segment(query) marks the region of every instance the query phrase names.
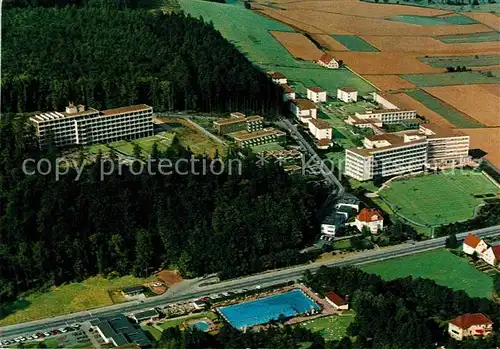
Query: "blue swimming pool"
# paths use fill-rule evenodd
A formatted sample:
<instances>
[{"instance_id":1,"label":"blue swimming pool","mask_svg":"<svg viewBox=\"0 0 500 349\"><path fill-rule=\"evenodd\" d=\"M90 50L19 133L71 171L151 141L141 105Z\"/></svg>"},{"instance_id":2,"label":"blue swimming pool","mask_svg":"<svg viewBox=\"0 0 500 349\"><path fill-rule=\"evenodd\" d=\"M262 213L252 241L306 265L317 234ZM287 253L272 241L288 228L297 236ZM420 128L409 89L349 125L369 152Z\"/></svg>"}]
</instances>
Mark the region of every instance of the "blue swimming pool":
<instances>
[{"instance_id":1,"label":"blue swimming pool","mask_svg":"<svg viewBox=\"0 0 500 349\"><path fill-rule=\"evenodd\" d=\"M209 328L210 328L209 324L205 321L201 321L203 320L199 321L198 321L190 323L190 326L193 327L197 328L199 330L204 332L208 332Z\"/></svg>"},{"instance_id":2,"label":"blue swimming pool","mask_svg":"<svg viewBox=\"0 0 500 349\"><path fill-rule=\"evenodd\" d=\"M286 317L292 317L299 314L313 310L319 310L320 308L317 304L305 295L302 290L296 289L288 292L265 297L252 301L245 302L234 305L218 308L218 310L229 323L235 328L240 329L266 323L273 319L278 319L281 313Z\"/></svg>"}]
</instances>

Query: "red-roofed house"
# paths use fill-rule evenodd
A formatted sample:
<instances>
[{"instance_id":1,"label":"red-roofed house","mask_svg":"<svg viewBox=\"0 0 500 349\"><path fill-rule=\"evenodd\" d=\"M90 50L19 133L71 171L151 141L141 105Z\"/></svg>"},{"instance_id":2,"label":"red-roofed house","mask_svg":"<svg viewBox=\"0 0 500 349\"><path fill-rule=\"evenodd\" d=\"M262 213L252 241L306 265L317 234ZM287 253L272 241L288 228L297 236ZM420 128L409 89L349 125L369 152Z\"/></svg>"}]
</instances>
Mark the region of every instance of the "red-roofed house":
<instances>
[{"instance_id":1,"label":"red-roofed house","mask_svg":"<svg viewBox=\"0 0 500 349\"><path fill-rule=\"evenodd\" d=\"M296 98L296 94L295 91L288 85L284 84L280 86L284 89L283 96L283 101L285 102L289 100L293 100Z\"/></svg>"},{"instance_id":2,"label":"red-roofed house","mask_svg":"<svg viewBox=\"0 0 500 349\"><path fill-rule=\"evenodd\" d=\"M328 292L325 296L325 300L330 304L337 310L348 310L348 302L337 294L333 292Z\"/></svg>"},{"instance_id":3,"label":"red-roofed house","mask_svg":"<svg viewBox=\"0 0 500 349\"><path fill-rule=\"evenodd\" d=\"M487 244L480 238L477 236L473 234L468 234L463 243L463 249L464 253L471 255L475 254L475 252L478 256L482 256L483 254L488 248Z\"/></svg>"},{"instance_id":4,"label":"red-roofed house","mask_svg":"<svg viewBox=\"0 0 500 349\"><path fill-rule=\"evenodd\" d=\"M496 266L500 261L500 245L495 245L497 246L492 246L487 249L482 255L482 259L487 263L493 266Z\"/></svg>"},{"instance_id":5,"label":"red-roofed house","mask_svg":"<svg viewBox=\"0 0 500 349\"><path fill-rule=\"evenodd\" d=\"M368 227L373 235L374 234L383 229L383 217L378 210L375 209L363 208L360 213L356 216L355 220L355 224L359 231L362 231L364 227Z\"/></svg>"},{"instance_id":6,"label":"red-roofed house","mask_svg":"<svg viewBox=\"0 0 500 349\"><path fill-rule=\"evenodd\" d=\"M323 102L325 102L327 98L327 94L325 90L324 90L320 87L308 87L307 90L307 98L312 101L316 103Z\"/></svg>"},{"instance_id":7,"label":"red-roofed house","mask_svg":"<svg viewBox=\"0 0 500 349\"><path fill-rule=\"evenodd\" d=\"M281 73L272 71L268 71L267 74L270 77L274 83L280 85L287 84L287 79L285 75Z\"/></svg>"},{"instance_id":8,"label":"red-roofed house","mask_svg":"<svg viewBox=\"0 0 500 349\"><path fill-rule=\"evenodd\" d=\"M488 317L481 313L476 313L474 314L465 314L457 317L449 321L448 334L453 338L457 340L461 340L465 337L478 337L487 336L491 335L492 331L492 327L493 323Z\"/></svg>"},{"instance_id":9,"label":"red-roofed house","mask_svg":"<svg viewBox=\"0 0 500 349\"><path fill-rule=\"evenodd\" d=\"M337 69L339 68L339 64L330 54L326 53L324 53L319 59L317 63L320 65L330 69Z\"/></svg>"}]
</instances>

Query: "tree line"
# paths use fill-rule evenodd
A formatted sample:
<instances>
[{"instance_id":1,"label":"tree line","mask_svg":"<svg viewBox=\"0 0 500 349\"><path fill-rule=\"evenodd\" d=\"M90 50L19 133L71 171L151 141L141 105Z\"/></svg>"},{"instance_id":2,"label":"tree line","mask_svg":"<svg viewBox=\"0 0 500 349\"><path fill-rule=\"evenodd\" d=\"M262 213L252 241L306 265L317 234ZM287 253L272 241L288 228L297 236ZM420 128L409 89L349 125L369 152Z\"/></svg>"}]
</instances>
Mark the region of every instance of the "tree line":
<instances>
[{"instance_id":1,"label":"tree line","mask_svg":"<svg viewBox=\"0 0 500 349\"><path fill-rule=\"evenodd\" d=\"M57 181L53 175L25 175L22 170L23 160L46 158L54 163L56 154L50 148L47 153L41 153L36 146L36 139L24 120L3 115L0 127L0 302L12 299L22 291L86 278L92 275L122 275L132 273L138 276L145 276L160 268L175 268L188 277L217 272L224 278L305 262L310 256L298 252L314 240L318 227L314 213L325 198L327 190L317 183L308 181L300 175L289 175L278 165L271 163L258 167L255 157L249 156L242 161L242 173L229 175L227 167L222 174L193 175L202 172L202 160L210 161L209 157L200 157L194 172L188 163L180 167L180 173L188 171L189 175L174 174L167 176L161 175L153 165L154 174L133 175L130 167L122 166L122 174L115 172L101 180L101 174L109 169L98 164L103 156L98 154L96 163L86 165L78 182L74 169ZM154 159L167 158L173 161L191 158L192 154L174 141L166 152L159 152L156 144L151 151ZM118 169L118 160L112 152L109 156ZM228 160L237 155L228 154Z\"/></svg>"},{"instance_id":2,"label":"tree line","mask_svg":"<svg viewBox=\"0 0 500 349\"><path fill-rule=\"evenodd\" d=\"M9 112L27 112L61 110L71 101L100 109L142 103L152 105L157 111L190 110L221 112L238 110L272 116L281 109L281 90L269 80L265 74L257 69L210 24L181 13L164 14L158 11L149 13L146 9L118 9L123 2L103 0L92 1L59 8L29 7L9 9L3 12L2 33L3 46L2 57L2 110ZM42 0L36 4L45 5Z\"/></svg>"}]
</instances>

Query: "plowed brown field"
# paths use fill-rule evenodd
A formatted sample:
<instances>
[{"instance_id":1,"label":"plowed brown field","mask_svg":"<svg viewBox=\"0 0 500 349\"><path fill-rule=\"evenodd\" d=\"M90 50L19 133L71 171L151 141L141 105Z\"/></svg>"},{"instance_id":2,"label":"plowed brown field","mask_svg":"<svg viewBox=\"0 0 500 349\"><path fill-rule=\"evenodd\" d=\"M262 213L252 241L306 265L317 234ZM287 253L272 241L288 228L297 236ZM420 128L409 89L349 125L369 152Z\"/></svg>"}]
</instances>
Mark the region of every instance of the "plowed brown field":
<instances>
[{"instance_id":1,"label":"plowed brown field","mask_svg":"<svg viewBox=\"0 0 500 349\"><path fill-rule=\"evenodd\" d=\"M310 41L307 37L299 33L289 32L271 31L271 33L291 54L297 58L308 60L318 60L324 52L318 49L314 43Z\"/></svg>"},{"instance_id":2,"label":"plowed brown field","mask_svg":"<svg viewBox=\"0 0 500 349\"><path fill-rule=\"evenodd\" d=\"M485 158L498 168L500 168L500 151L498 150L498 146L500 143L500 128L485 128L473 129L470 128L466 129L460 129L460 131L470 136L470 149L480 149L488 153Z\"/></svg>"},{"instance_id":3,"label":"plowed brown field","mask_svg":"<svg viewBox=\"0 0 500 349\"><path fill-rule=\"evenodd\" d=\"M332 37L328 35L324 34L312 34L311 37L328 50L331 51L349 51L346 47Z\"/></svg>"},{"instance_id":4,"label":"plowed brown field","mask_svg":"<svg viewBox=\"0 0 500 349\"><path fill-rule=\"evenodd\" d=\"M443 72L444 69L434 68L422 62L412 55L403 53L393 52L332 52L332 55L337 59L341 59L347 65L359 74L364 75L388 75L403 74L434 73Z\"/></svg>"},{"instance_id":5,"label":"plowed brown field","mask_svg":"<svg viewBox=\"0 0 500 349\"><path fill-rule=\"evenodd\" d=\"M365 78L379 88L384 91L415 88L415 86L406 80L396 75L364 75L363 77Z\"/></svg>"},{"instance_id":6,"label":"plowed brown field","mask_svg":"<svg viewBox=\"0 0 500 349\"><path fill-rule=\"evenodd\" d=\"M492 28L496 30L500 30L500 17L498 14L486 13L463 13L463 15L467 16Z\"/></svg>"},{"instance_id":7,"label":"plowed brown field","mask_svg":"<svg viewBox=\"0 0 500 349\"><path fill-rule=\"evenodd\" d=\"M480 85L459 85L455 86L450 86L432 87L424 88L424 90L439 99L449 104L455 108L487 126L500 126L500 115L499 111L500 101L500 97L484 88Z\"/></svg>"}]
</instances>

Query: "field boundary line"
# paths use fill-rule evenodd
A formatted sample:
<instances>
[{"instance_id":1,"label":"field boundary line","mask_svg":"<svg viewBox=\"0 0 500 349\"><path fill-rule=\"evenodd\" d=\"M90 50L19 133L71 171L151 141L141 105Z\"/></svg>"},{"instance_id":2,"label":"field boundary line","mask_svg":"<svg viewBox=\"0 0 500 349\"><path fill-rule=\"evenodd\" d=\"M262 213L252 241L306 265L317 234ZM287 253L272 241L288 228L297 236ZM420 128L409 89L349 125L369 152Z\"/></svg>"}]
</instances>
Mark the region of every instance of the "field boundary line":
<instances>
[{"instance_id":1,"label":"field boundary line","mask_svg":"<svg viewBox=\"0 0 500 349\"><path fill-rule=\"evenodd\" d=\"M486 177L487 178L495 185L498 187L496 188L500 188L500 184L495 181L489 174L484 171L481 171Z\"/></svg>"},{"instance_id":2,"label":"field boundary line","mask_svg":"<svg viewBox=\"0 0 500 349\"><path fill-rule=\"evenodd\" d=\"M381 89L371 82L356 72L347 65L344 65L344 67L357 76L366 82L370 85L374 87L377 91L382 91L382 89Z\"/></svg>"}]
</instances>

